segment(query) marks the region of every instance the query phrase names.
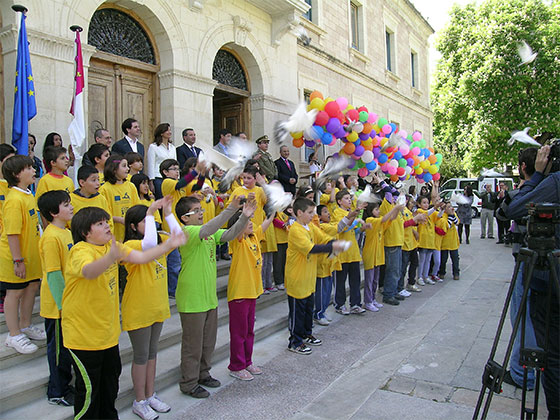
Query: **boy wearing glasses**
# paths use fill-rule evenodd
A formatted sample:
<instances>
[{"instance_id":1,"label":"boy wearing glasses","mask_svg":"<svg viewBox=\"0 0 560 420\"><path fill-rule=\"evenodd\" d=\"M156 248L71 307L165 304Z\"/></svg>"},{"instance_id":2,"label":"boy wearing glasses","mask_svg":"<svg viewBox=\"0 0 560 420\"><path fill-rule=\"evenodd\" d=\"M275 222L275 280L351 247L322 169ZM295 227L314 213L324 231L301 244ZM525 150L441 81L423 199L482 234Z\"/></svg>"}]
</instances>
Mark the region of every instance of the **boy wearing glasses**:
<instances>
[{"instance_id":1,"label":"boy wearing glasses","mask_svg":"<svg viewBox=\"0 0 560 420\"><path fill-rule=\"evenodd\" d=\"M216 263L216 244L232 240L238 236L246 227L248 220L252 217L257 205L254 195L250 194L246 203L241 205L242 196L235 197L229 206L216 217L204 224L204 212L199 199L193 196L180 198L176 206L176 215L183 225L183 230L191 235L188 243L179 248L181 256L181 267L176 292L177 309L180 315L182 327L181 362L181 378L179 384L181 392L196 398L207 398L210 394L204 387L219 387L222 383L210 376L211 360L216 341L217 329L217 309L218 303L216 287L217 274ZM220 229L240 208L244 208L238 221L228 230Z\"/></svg>"}]
</instances>

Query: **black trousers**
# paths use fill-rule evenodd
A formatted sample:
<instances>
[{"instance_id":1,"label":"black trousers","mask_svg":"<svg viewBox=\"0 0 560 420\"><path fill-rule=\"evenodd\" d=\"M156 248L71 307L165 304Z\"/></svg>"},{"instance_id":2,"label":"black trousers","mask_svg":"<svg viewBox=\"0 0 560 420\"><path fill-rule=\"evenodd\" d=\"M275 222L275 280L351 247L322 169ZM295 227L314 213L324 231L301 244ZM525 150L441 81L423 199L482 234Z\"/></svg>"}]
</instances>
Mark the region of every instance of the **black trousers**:
<instances>
[{"instance_id":1,"label":"black trousers","mask_svg":"<svg viewBox=\"0 0 560 420\"><path fill-rule=\"evenodd\" d=\"M277 246L277 252L273 252L273 277L275 285L279 285L284 284L284 280L286 259L286 255L288 244L286 243L278 243Z\"/></svg>"},{"instance_id":2,"label":"black trousers","mask_svg":"<svg viewBox=\"0 0 560 420\"><path fill-rule=\"evenodd\" d=\"M547 356L547 366L544 371L543 386L545 394L549 420L556 419L560 419L560 361L559 357L560 341L560 318L559 301L558 296L552 295L550 309L550 322L548 342L546 344L545 323L547 308L547 293L531 290L530 299L530 314L534 329L536 340L539 347L545 348L548 343Z\"/></svg>"},{"instance_id":3,"label":"black trousers","mask_svg":"<svg viewBox=\"0 0 560 420\"><path fill-rule=\"evenodd\" d=\"M289 343L289 347L294 348L300 346L303 342L304 338L312 334L313 321L314 293L304 299L298 299L288 296L289 312L289 328L290 334Z\"/></svg>"},{"instance_id":4,"label":"black trousers","mask_svg":"<svg viewBox=\"0 0 560 420\"><path fill-rule=\"evenodd\" d=\"M75 419L118 419L118 413L115 407L115 401L118 395L119 383L119 378L122 368L118 345L107 349L91 351L79 350L70 350L76 374L75 386L76 390L74 407Z\"/></svg>"},{"instance_id":5,"label":"black trousers","mask_svg":"<svg viewBox=\"0 0 560 420\"><path fill-rule=\"evenodd\" d=\"M56 398L65 397L70 391L70 383L72 379L71 367L72 365L72 359L68 350L63 345L62 330L60 324L60 319L55 319L45 318L45 329L47 336L47 357L50 375L47 390L47 394L48 398Z\"/></svg>"},{"instance_id":6,"label":"black trousers","mask_svg":"<svg viewBox=\"0 0 560 420\"><path fill-rule=\"evenodd\" d=\"M360 262L351 262L349 263L342 263L342 270L335 273L335 305L337 309L345 305L346 299L346 290L345 285L347 276L349 278L350 294L350 306L360 306L361 302L360 285L361 281L360 276Z\"/></svg>"}]
</instances>

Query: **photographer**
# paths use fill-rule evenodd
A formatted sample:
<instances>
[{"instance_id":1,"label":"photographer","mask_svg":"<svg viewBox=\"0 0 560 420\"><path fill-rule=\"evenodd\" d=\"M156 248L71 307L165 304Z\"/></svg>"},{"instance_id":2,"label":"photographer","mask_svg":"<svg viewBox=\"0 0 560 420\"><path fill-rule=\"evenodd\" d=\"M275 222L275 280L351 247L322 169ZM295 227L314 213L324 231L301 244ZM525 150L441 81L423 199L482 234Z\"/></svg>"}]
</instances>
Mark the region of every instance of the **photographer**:
<instances>
[{"instance_id":1,"label":"photographer","mask_svg":"<svg viewBox=\"0 0 560 420\"><path fill-rule=\"evenodd\" d=\"M544 372L543 385L550 419L560 419L559 397L560 393L559 342L559 295L553 294L549 309L547 304L548 282L551 277L550 272L534 269L530 283L531 290L530 297L530 314L537 342L540 347L545 348L548 344L547 366ZM510 219L520 220L528 214L527 203L560 203L560 173L557 166L558 162L552 162L558 159L560 145L557 141L552 150L550 146L544 146L539 149L535 162L535 171L530 180L526 181L519 189L517 193L504 208L505 215ZM550 324L548 342L545 344L545 322L547 311L550 311ZM560 225L555 225L555 247L560 249ZM553 173L547 176L544 175L549 169L553 165ZM559 267L556 262L554 268L558 277ZM549 163L549 154L552 155Z\"/></svg>"}]
</instances>

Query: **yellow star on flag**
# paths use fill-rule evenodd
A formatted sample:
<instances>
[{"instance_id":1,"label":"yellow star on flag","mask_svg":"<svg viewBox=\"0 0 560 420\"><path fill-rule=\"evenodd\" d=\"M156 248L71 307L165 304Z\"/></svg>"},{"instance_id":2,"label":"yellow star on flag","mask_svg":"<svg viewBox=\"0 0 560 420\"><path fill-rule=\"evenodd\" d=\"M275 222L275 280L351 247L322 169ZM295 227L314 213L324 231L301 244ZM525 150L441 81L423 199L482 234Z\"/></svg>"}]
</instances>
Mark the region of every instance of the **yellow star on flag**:
<instances>
[{"instance_id":1,"label":"yellow star on flag","mask_svg":"<svg viewBox=\"0 0 560 420\"><path fill-rule=\"evenodd\" d=\"M31 75L28 76L28 81L33 81L33 76Z\"/></svg>"},{"instance_id":2,"label":"yellow star on flag","mask_svg":"<svg viewBox=\"0 0 560 420\"><path fill-rule=\"evenodd\" d=\"M16 77L18 76L18 72L17 69L15 73Z\"/></svg>"},{"instance_id":3,"label":"yellow star on flag","mask_svg":"<svg viewBox=\"0 0 560 420\"><path fill-rule=\"evenodd\" d=\"M76 77L78 77L78 78L82 76L80 72L77 72Z\"/></svg>"},{"instance_id":4,"label":"yellow star on flag","mask_svg":"<svg viewBox=\"0 0 560 420\"><path fill-rule=\"evenodd\" d=\"M29 96L33 96L34 95L34 91L33 90L29 90L28 94Z\"/></svg>"},{"instance_id":5,"label":"yellow star on flag","mask_svg":"<svg viewBox=\"0 0 560 420\"><path fill-rule=\"evenodd\" d=\"M16 87L15 85L15 91L17 94L18 89L17 85Z\"/></svg>"}]
</instances>

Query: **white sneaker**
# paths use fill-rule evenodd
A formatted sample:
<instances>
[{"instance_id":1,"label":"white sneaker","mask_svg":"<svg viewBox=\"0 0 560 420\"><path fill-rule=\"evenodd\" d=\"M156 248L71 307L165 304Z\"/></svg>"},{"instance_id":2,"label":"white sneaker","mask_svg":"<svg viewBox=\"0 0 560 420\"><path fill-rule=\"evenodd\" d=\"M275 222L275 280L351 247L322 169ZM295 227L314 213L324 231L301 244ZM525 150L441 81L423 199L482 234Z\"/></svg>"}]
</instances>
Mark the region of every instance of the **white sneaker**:
<instances>
[{"instance_id":1,"label":"white sneaker","mask_svg":"<svg viewBox=\"0 0 560 420\"><path fill-rule=\"evenodd\" d=\"M38 346L31 342L25 334L21 333L21 334L14 336L10 336L8 333L5 343L6 346L14 348L18 352L24 354L29 354L33 353L38 350Z\"/></svg>"},{"instance_id":2,"label":"white sneaker","mask_svg":"<svg viewBox=\"0 0 560 420\"><path fill-rule=\"evenodd\" d=\"M407 286L407 290L410 292L422 292L422 289L415 284L413 285L409 285Z\"/></svg>"},{"instance_id":3,"label":"white sneaker","mask_svg":"<svg viewBox=\"0 0 560 420\"><path fill-rule=\"evenodd\" d=\"M315 323L320 324L318 325L326 326L330 325L330 323L325 317L321 317L323 318L314 319Z\"/></svg>"},{"instance_id":4,"label":"white sneaker","mask_svg":"<svg viewBox=\"0 0 560 420\"><path fill-rule=\"evenodd\" d=\"M156 420L159 416L150 406L147 400L143 400L139 401L134 400L132 406L132 410L134 414L138 415L141 419L146 420Z\"/></svg>"},{"instance_id":5,"label":"white sneaker","mask_svg":"<svg viewBox=\"0 0 560 420\"><path fill-rule=\"evenodd\" d=\"M154 393L149 399L148 397L147 401L151 408L157 412L166 413L168 412L172 409L169 405L162 401L158 398L155 392Z\"/></svg>"},{"instance_id":6,"label":"white sneaker","mask_svg":"<svg viewBox=\"0 0 560 420\"><path fill-rule=\"evenodd\" d=\"M32 323L29 327L23 328L22 327L21 332L27 336L29 338L33 340L46 340L46 335L45 331L40 329L41 328L35 327Z\"/></svg>"},{"instance_id":7,"label":"white sneaker","mask_svg":"<svg viewBox=\"0 0 560 420\"><path fill-rule=\"evenodd\" d=\"M399 292L400 297L401 296L406 297L412 296L410 295L412 294L404 289Z\"/></svg>"},{"instance_id":8,"label":"white sneaker","mask_svg":"<svg viewBox=\"0 0 560 420\"><path fill-rule=\"evenodd\" d=\"M353 314L361 314L365 312L367 312L362 307L358 305L355 305L350 308L350 313Z\"/></svg>"},{"instance_id":9,"label":"white sneaker","mask_svg":"<svg viewBox=\"0 0 560 420\"><path fill-rule=\"evenodd\" d=\"M430 285L434 285L436 283L428 277L424 279L425 283Z\"/></svg>"},{"instance_id":10,"label":"white sneaker","mask_svg":"<svg viewBox=\"0 0 560 420\"><path fill-rule=\"evenodd\" d=\"M375 306L378 308L382 308L384 305L382 303L378 302L374 299L373 304Z\"/></svg>"},{"instance_id":11,"label":"white sneaker","mask_svg":"<svg viewBox=\"0 0 560 420\"><path fill-rule=\"evenodd\" d=\"M344 304L343 306L337 309L335 309L336 312L343 315L349 315L350 313L350 312L346 307Z\"/></svg>"},{"instance_id":12,"label":"white sneaker","mask_svg":"<svg viewBox=\"0 0 560 420\"><path fill-rule=\"evenodd\" d=\"M366 303L364 306L366 310L368 310L374 312L378 312L379 310L379 308L372 303Z\"/></svg>"},{"instance_id":13,"label":"white sneaker","mask_svg":"<svg viewBox=\"0 0 560 420\"><path fill-rule=\"evenodd\" d=\"M419 277L416 283L421 286L425 286L426 284L423 278L420 277L420 279Z\"/></svg>"}]
</instances>

